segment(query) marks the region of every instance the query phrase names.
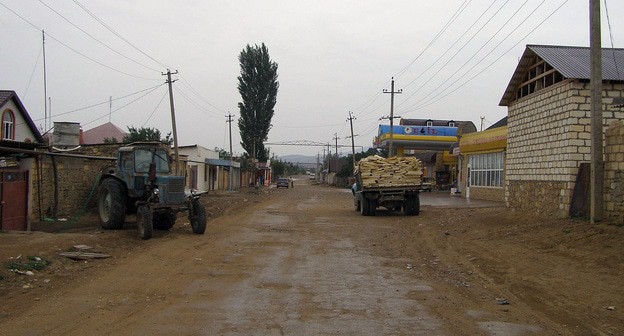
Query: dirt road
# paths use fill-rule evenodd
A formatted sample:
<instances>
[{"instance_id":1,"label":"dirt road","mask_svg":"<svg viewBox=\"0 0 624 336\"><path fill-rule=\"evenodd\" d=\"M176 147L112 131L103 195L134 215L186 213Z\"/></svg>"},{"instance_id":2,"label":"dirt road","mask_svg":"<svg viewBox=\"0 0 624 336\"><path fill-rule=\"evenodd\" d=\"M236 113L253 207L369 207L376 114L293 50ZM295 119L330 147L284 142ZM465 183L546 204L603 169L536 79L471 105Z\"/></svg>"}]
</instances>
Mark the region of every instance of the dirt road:
<instances>
[{"instance_id":1,"label":"dirt road","mask_svg":"<svg viewBox=\"0 0 624 336\"><path fill-rule=\"evenodd\" d=\"M305 184L307 180L297 180L294 189L271 190L258 196L246 193L206 199L213 214L205 236L193 235L180 217L175 228L148 241L136 240L133 229L102 232L95 229L61 233L0 234L2 260L19 255L38 255L53 261L49 268L29 276L4 272L0 285L0 333L8 335L138 335L535 335L624 335L624 292L621 288L624 271L624 242L622 227L553 220L541 221L500 208L464 209L423 206L420 216L407 217L383 211L374 217L363 217L354 211L349 191ZM77 244L87 244L114 257L108 259L76 262L58 257L55 253Z\"/></svg>"}]
</instances>

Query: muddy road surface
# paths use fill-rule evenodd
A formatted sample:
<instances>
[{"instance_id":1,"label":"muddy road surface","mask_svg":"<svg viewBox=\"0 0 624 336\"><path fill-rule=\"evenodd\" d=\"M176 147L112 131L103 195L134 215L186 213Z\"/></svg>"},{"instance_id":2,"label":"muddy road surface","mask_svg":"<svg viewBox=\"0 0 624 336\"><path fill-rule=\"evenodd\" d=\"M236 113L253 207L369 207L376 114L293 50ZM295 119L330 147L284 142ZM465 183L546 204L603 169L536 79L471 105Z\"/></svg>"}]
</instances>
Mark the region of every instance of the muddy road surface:
<instances>
[{"instance_id":1,"label":"muddy road surface","mask_svg":"<svg viewBox=\"0 0 624 336\"><path fill-rule=\"evenodd\" d=\"M222 210L211 218L205 235L193 235L182 217L170 232L160 233L147 242L136 239L132 228L120 231L89 231L57 233L1 234L2 257L39 254L54 261L50 268L29 276L3 273L0 318L0 334L11 335L618 335L624 334L624 295L621 286L624 273L622 228L615 226L591 226L587 223L555 220L540 222L523 214L513 214L502 208L463 208L425 205L436 194L423 193L421 215L408 217L382 210L375 217L365 217L354 211L350 191L312 184L303 179L295 181L295 188L212 199ZM56 256L57 251L79 243L94 245L112 258L77 262Z\"/></svg>"}]
</instances>

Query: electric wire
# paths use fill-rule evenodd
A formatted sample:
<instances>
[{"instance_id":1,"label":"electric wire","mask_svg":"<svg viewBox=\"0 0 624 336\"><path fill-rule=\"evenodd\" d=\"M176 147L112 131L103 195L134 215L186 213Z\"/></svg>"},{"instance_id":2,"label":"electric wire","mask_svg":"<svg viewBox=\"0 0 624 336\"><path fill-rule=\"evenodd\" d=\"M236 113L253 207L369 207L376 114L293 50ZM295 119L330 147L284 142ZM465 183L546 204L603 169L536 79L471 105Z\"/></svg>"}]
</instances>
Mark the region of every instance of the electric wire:
<instances>
[{"instance_id":1,"label":"electric wire","mask_svg":"<svg viewBox=\"0 0 624 336\"><path fill-rule=\"evenodd\" d=\"M92 12L77 0L72 1L77 5L90 16L113 34L125 42L134 49L158 64L166 68L172 68L154 58L136 46L124 37Z\"/></svg>"},{"instance_id":2,"label":"electric wire","mask_svg":"<svg viewBox=\"0 0 624 336\"><path fill-rule=\"evenodd\" d=\"M470 42L474 39L509 2L511 0L507 0L488 18L486 22L482 24L480 28L475 31L469 39L463 43L463 45L458 49L455 52L446 62L439 67L437 71L432 74L431 77L437 76L463 49L467 47ZM473 27L494 4L497 1L495 0L470 27L465 33L460 36L444 54L454 47L457 42ZM396 106L398 108L410 99L424 87L428 83L423 83L418 89L411 94L404 100ZM495 36L499 33L509 21L507 20L501 29L498 29L496 33L491 36L490 40L483 45L485 46ZM421 100L425 99L434 92L438 88L435 88L427 94ZM441 86L452 77L448 77L440 86ZM409 83L410 84L420 77L420 76ZM518 13L518 9L514 15ZM478 50L473 56L478 53ZM436 64L437 60L433 63ZM439 61L442 58L438 58ZM528 2L528 0L524 3Z\"/></svg>"},{"instance_id":3,"label":"electric wire","mask_svg":"<svg viewBox=\"0 0 624 336\"><path fill-rule=\"evenodd\" d=\"M156 87L155 87L149 91L133 100L125 104L114 110L113 110L109 113L107 113L102 116L92 120L82 125L86 126L94 122L104 118L134 103L148 95L156 90L160 85Z\"/></svg>"},{"instance_id":4,"label":"electric wire","mask_svg":"<svg viewBox=\"0 0 624 336\"><path fill-rule=\"evenodd\" d=\"M166 83L163 83L158 85L148 88L129 94L111 100L107 100L102 102L90 105L72 110L52 115L48 116L48 118L58 117L69 114L89 109L106 104L108 104L112 101L115 101L127 98L147 91L154 90L159 87ZM46 118L39 118L37 119L33 119L33 121L40 121Z\"/></svg>"},{"instance_id":5,"label":"electric wire","mask_svg":"<svg viewBox=\"0 0 624 336\"><path fill-rule=\"evenodd\" d=\"M434 101L429 102L428 104L417 107L415 108L418 109L423 108L432 104L446 97L455 92L477 77L496 63L502 58L510 52L519 44L523 41L529 36L543 24L553 15L566 4L570 0L566 0L560 5L544 19L536 26L513 45L493 61L471 77L459 85L451 91L445 94ZM466 76L469 72L465 72L462 76L443 91L449 88L454 84L458 83L458 80ZM470 69L467 71L471 70L481 63L477 63Z\"/></svg>"},{"instance_id":6,"label":"electric wire","mask_svg":"<svg viewBox=\"0 0 624 336\"><path fill-rule=\"evenodd\" d=\"M56 14L68 23L92 39L101 45L120 56L136 64L145 68L156 72L160 72L160 71L139 62L121 53L95 37L74 23L57 11L43 1L43 0L39 0L40 3Z\"/></svg>"},{"instance_id":7,"label":"electric wire","mask_svg":"<svg viewBox=\"0 0 624 336\"><path fill-rule=\"evenodd\" d=\"M149 121L157 110L164 99L167 95L168 91L166 89L163 94L163 95L158 103L154 109L150 114L146 121L143 123L142 127L146 127L145 126Z\"/></svg>"},{"instance_id":8,"label":"electric wire","mask_svg":"<svg viewBox=\"0 0 624 336\"><path fill-rule=\"evenodd\" d=\"M177 93L194 106L199 109L199 111L208 116L212 118L221 119L221 115L209 110L205 107L198 103L190 97L183 91L181 90L179 86L175 86L174 89L175 89Z\"/></svg>"},{"instance_id":9,"label":"electric wire","mask_svg":"<svg viewBox=\"0 0 624 336\"><path fill-rule=\"evenodd\" d=\"M178 73L179 77L181 80L181 84L185 86L201 100L216 110L222 113L226 113L228 112L224 109L218 107L213 104L206 99L195 89L193 87L190 83L182 74L183 73Z\"/></svg>"},{"instance_id":10,"label":"electric wire","mask_svg":"<svg viewBox=\"0 0 624 336\"><path fill-rule=\"evenodd\" d=\"M468 6L472 0L464 0L464 1L447 22L422 51L406 66L397 73L394 77L398 78L402 75L439 39L439 37L443 35L450 26L461 14Z\"/></svg>"},{"instance_id":11,"label":"electric wire","mask_svg":"<svg viewBox=\"0 0 624 336\"><path fill-rule=\"evenodd\" d=\"M441 54L445 55L457 45L465 35L469 33L471 30L481 19L490 9L498 0L494 0L469 27L465 29L463 33ZM403 86L403 88L409 87L413 83L420 78L428 71L440 61L444 58L438 57L433 63L424 70L416 77ZM422 88L422 86L418 89L407 98L408 100L412 96ZM449 62L457 55L457 51L449 60ZM458 50L461 51L461 48Z\"/></svg>"},{"instance_id":12,"label":"electric wire","mask_svg":"<svg viewBox=\"0 0 624 336\"><path fill-rule=\"evenodd\" d=\"M29 91L30 86L35 73L37 69L37 66L41 57L42 53L43 45L41 45L36 61L30 76L26 89L24 90L24 94L22 98L24 99L26 98Z\"/></svg>"},{"instance_id":13,"label":"electric wire","mask_svg":"<svg viewBox=\"0 0 624 336\"><path fill-rule=\"evenodd\" d=\"M446 77L446 79L415 103L405 109L410 109L424 101L426 103L434 99L441 94L443 94L444 90L440 91L438 89L448 82L459 73L460 69L464 69L494 38L500 32L503 30L528 2L527 0L513 13L511 17L507 19L500 29L494 34L476 51L450 76ZM506 36L491 50L487 53L469 69L464 73L469 73L472 69L482 62L488 56L501 44L505 41L530 18L532 14L536 12L545 2L545 0L543 0L531 13ZM436 93L432 98L431 95L435 93ZM446 67L446 64L442 65ZM460 80L463 76L459 78Z\"/></svg>"},{"instance_id":14,"label":"electric wire","mask_svg":"<svg viewBox=\"0 0 624 336\"><path fill-rule=\"evenodd\" d=\"M77 50L46 32L44 34L58 43L77 54L103 67L116 72L132 77L140 79L151 80L157 80L155 79L131 74L113 67L105 64ZM0 3L2 6L37 30L42 31L40 28L2 3Z\"/></svg>"},{"instance_id":15,"label":"electric wire","mask_svg":"<svg viewBox=\"0 0 624 336\"><path fill-rule=\"evenodd\" d=\"M614 62L617 76L618 80L620 78L620 74L617 60L615 54L614 42L613 35L609 13L607 5L607 0L604 0L604 3L609 32L611 45L611 49Z\"/></svg>"}]
</instances>

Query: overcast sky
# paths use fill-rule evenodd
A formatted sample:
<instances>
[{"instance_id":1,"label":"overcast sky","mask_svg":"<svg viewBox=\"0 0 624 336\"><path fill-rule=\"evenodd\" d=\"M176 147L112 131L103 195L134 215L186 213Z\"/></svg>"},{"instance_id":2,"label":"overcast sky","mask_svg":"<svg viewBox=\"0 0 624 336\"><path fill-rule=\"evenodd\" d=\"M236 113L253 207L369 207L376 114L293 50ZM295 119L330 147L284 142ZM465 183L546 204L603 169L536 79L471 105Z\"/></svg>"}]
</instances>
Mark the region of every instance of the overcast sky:
<instances>
[{"instance_id":1,"label":"overcast sky","mask_svg":"<svg viewBox=\"0 0 624 336\"><path fill-rule=\"evenodd\" d=\"M390 95L381 92L390 88L390 78L395 77L395 90L402 89L403 93L395 96L395 115L408 118L471 120L479 129L484 116L484 129L506 115L506 109L497 105L527 44L589 46L588 0L541 0L333 1L274 1L44 0L0 0L0 32L2 40L0 89L15 90L37 125L44 128L42 28L46 33L47 92L51 102L51 121L80 122L84 131L110 121L125 130L128 126L158 128L164 135L171 130L171 119L164 73L168 68L179 72L173 85L179 145L196 144L209 148L229 148L226 116L229 112L239 119L237 77L240 72L238 55L246 45L265 43L273 60L278 63L280 88L269 143L303 140L335 144L335 133L339 144L350 145L349 110L357 118L353 124L356 146L370 147L381 117L390 113ZM603 47L622 47L624 40L624 1L606 0L611 30L602 0ZM272 146L271 151L280 157L288 154L323 155L323 147ZM242 153L237 123L232 123L234 152ZM341 153L350 152L350 148L340 148ZM112 95L112 113L108 102Z\"/></svg>"}]
</instances>

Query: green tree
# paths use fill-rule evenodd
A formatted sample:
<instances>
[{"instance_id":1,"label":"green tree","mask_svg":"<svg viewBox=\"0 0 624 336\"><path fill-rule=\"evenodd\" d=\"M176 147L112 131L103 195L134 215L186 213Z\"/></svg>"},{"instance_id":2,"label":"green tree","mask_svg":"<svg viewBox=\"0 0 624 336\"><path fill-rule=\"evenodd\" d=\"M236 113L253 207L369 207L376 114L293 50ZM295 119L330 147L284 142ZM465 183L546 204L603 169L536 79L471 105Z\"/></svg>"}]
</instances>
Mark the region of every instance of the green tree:
<instances>
[{"instance_id":1,"label":"green tree","mask_svg":"<svg viewBox=\"0 0 624 336\"><path fill-rule=\"evenodd\" d=\"M269 156L269 152L262 143L268 139L268 134L272 126L271 122L274 112L279 85L277 72L278 64L270 59L267 47L263 44L253 46L247 45L240 53L239 58L241 73L238 77L238 90L242 99L238 104L240 112L238 123L241 139L241 145L250 156L261 161L266 161Z\"/></svg>"},{"instance_id":2,"label":"green tree","mask_svg":"<svg viewBox=\"0 0 624 336\"><path fill-rule=\"evenodd\" d=\"M105 137L103 140L104 143L107 144L115 144L120 142L114 137Z\"/></svg>"},{"instance_id":3,"label":"green tree","mask_svg":"<svg viewBox=\"0 0 624 336\"><path fill-rule=\"evenodd\" d=\"M171 132L168 133L165 138L161 138L161 133L158 129L146 127L136 128L131 125L128 129L129 133L123 137L123 142L125 143L147 141L159 141L165 144L170 145L173 143L173 139L171 137Z\"/></svg>"}]
</instances>

